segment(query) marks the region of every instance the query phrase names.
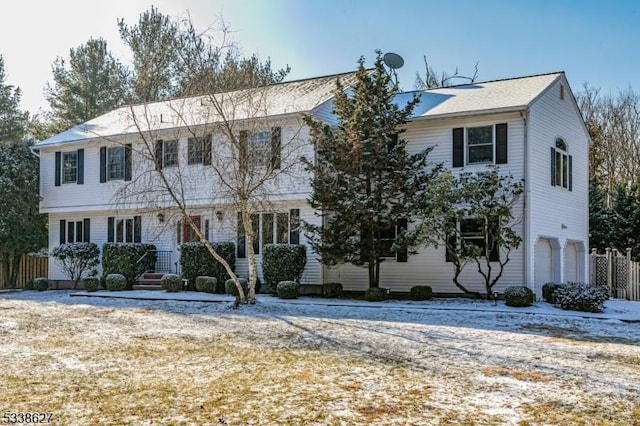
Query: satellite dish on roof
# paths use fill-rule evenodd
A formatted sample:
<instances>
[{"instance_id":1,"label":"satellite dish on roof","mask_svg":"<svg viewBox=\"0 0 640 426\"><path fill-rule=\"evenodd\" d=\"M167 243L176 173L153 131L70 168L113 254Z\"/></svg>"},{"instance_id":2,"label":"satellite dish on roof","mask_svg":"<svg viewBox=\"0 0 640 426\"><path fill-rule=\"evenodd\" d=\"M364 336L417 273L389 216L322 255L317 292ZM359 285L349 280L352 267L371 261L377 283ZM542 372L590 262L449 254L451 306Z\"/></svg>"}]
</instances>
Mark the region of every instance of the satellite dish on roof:
<instances>
[{"instance_id":1,"label":"satellite dish on roof","mask_svg":"<svg viewBox=\"0 0 640 426\"><path fill-rule=\"evenodd\" d=\"M401 56L397 54L392 52L388 52L383 55L383 60L386 65L390 68L395 70L401 68L404 64L404 60Z\"/></svg>"}]
</instances>

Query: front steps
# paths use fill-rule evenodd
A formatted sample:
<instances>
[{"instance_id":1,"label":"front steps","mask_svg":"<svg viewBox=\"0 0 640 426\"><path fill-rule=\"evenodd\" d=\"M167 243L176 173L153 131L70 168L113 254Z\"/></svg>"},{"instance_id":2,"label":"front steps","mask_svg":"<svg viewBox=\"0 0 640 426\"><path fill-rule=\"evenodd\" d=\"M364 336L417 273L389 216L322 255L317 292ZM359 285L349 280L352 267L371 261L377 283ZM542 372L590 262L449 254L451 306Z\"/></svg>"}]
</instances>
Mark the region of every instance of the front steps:
<instances>
[{"instance_id":1,"label":"front steps","mask_svg":"<svg viewBox=\"0 0 640 426\"><path fill-rule=\"evenodd\" d=\"M161 278L166 274L162 273L157 273L147 272L138 280L138 284L133 286L133 290L162 290L160 282Z\"/></svg>"}]
</instances>

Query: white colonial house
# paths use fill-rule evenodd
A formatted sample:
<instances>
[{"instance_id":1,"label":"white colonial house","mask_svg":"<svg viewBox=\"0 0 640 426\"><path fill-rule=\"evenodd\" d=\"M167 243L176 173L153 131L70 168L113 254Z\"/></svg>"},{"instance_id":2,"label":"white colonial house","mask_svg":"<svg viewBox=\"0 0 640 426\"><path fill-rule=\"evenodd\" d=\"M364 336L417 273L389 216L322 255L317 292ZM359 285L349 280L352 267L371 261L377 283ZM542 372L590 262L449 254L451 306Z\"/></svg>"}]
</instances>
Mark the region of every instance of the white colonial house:
<instances>
[{"instance_id":1,"label":"white colonial house","mask_svg":"<svg viewBox=\"0 0 640 426\"><path fill-rule=\"evenodd\" d=\"M207 95L117 109L36 144L40 158L41 212L49 215L49 248L65 242L88 241L101 245L106 242L142 242L155 244L162 255L160 269L180 272L179 244L193 237L158 186L156 168L161 168L179 189L193 220L210 241L232 241L237 244L237 274L247 275L246 240L238 228L238 217L209 164L223 165L228 131L247 141L249 148L288 172L268 184L268 203L258 203L254 217L258 238L254 243L259 271L262 246L269 243L307 243L298 227L301 220L317 223L320 219L306 202L310 192L310 177L298 159L313 159L314 149L302 119L304 113L333 124L332 99L338 77L347 88L355 76L351 73L277 84L259 89L217 95L216 109ZM509 285L527 285L540 297L542 284L552 281L587 281L588 256L588 149L591 142L565 75L561 72L495 81L483 82L417 92L421 99L403 135L409 142L409 150L415 152L433 145L430 160L455 171L483 171L488 163L525 180L525 190L514 213L522 219L516 227L524 242L513 254L496 289L500 292ZM453 267L446 261L445 248L423 247L416 255L391 257L381 264L381 286L403 293L416 285L430 285L436 293L457 293L452 281ZM347 264L327 269L310 249L302 284L341 282L346 290L365 290L369 284L367 270ZM483 281L473 267L467 267L461 280L469 290L484 292ZM49 279L65 280L55 261L49 263ZM398 103L413 96L413 92L398 95Z\"/></svg>"}]
</instances>

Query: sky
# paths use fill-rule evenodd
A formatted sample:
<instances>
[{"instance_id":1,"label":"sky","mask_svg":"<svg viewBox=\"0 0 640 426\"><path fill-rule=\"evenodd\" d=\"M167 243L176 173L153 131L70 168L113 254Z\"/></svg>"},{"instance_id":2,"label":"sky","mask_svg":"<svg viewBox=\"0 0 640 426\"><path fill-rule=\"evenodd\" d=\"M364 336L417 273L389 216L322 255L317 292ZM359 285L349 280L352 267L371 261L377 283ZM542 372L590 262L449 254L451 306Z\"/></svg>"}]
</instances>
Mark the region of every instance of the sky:
<instances>
[{"instance_id":1,"label":"sky","mask_svg":"<svg viewBox=\"0 0 640 426\"><path fill-rule=\"evenodd\" d=\"M608 1L586 0L481 0L215 0L117 0L88 2L83 0L10 0L2 4L3 23L0 27L0 54L4 59L7 84L19 87L22 92L21 109L34 113L49 107L43 92L47 82L52 83L51 66L57 57L68 59L70 49L81 45L91 38L104 37L112 53L127 65L131 56L119 36L117 22L119 18L131 26L136 24L140 15L154 6L162 13L178 18L190 16L197 29L218 28L222 20L230 31L230 37L239 44L246 56L256 52L262 60L270 58L275 68L290 66L291 71L286 80L292 80L352 71L362 55L370 66L377 50L400 54L405 62L398 75L401 88L413 90L416 72L424 73L424 56L435 71L472 76L477 62L477 82L560 71L564 71L574 92L579 92L585 83L613 95L630 88L640 92L640 2L626 0Z\"/></svg>"}]
</instances>

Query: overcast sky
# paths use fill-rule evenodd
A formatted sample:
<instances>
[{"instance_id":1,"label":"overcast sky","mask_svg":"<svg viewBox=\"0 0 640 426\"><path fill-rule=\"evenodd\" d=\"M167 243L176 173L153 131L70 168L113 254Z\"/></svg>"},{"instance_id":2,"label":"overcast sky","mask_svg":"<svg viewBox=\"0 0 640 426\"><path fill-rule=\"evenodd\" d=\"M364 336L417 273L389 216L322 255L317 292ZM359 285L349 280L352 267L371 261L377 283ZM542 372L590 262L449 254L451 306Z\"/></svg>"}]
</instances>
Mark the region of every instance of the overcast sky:
<instances>
[{"instance_id":1,"label":"overcast sky","mask_svg":"<svg viewBox=\"0 0 640 426\"><path fill-rule=\"evenodd\" d=\"M521 1L511 0L454 1L434 0L122 0L96 1L68 0L10 0L2 3L3 23L0 27L0 54L4 58L8 84L19 86L23 92L22 108L33 113L48 106L43 94L44 85L51 80L51 65L58 56L68 58L69 50L86 42L90 37L106 39L110 50L125 63L129 61L128 52L121 41L117 29L117 18L123 18L128 25L136 25L140 14L155 5L162 13L177 17L190 15L199 30L215 25L222 16L246 54L257 52L262 59L270 57L275 67L290 65L292 70L288 80L331 74L353 70L359 57L364 55L370 64L376 50L397 52L406 62L399 74L401 86L412 90L416 72L424 69L423 54L435 70L453 73L457 66L461 74L473 74L475 62L479 63L478 81L482 81L559 71L565 71L573 90L578 92L585 82L606 92L616 93L630 87L640 93L640 1L550 0Z\"/></svg>"}]
</instances>

